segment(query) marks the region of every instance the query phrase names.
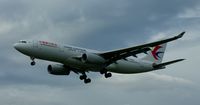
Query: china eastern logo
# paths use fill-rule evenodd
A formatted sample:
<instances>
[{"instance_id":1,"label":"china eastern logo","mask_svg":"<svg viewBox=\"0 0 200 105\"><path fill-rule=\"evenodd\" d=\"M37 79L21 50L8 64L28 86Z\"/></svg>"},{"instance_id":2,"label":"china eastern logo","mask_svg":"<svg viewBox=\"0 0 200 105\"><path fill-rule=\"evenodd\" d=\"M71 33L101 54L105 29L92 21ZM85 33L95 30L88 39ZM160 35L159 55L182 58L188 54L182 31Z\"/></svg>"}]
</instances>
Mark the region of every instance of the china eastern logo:
<instances>
[{"instance_id":1,"label":"china eastern logo","mask_svg":"<svg viewBox=\"0 0 200 105\"><path fill-rule=\"evenodd\" d=\"M160 54L164 53L165 52L161 52L158 50L162 48L162 46L159 46L159 45L155 47L154 48L151 53L152 53L152 54L154 58L154 59L158 60L160 57L161 59Z\"/></svg>"}]
</instances>

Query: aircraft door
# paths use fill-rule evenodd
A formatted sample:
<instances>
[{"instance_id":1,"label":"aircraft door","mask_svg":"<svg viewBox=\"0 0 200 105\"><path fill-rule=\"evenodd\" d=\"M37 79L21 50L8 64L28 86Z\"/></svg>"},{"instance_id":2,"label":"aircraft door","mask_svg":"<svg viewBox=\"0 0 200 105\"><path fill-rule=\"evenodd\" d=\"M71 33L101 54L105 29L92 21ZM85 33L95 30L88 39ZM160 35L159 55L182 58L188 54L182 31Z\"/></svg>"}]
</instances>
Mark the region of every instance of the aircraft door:
<instances>
[{"instance_id":1,"label":"aircraft door","mask_svg":"<svg viewBox=\"0 0 200 105\"><path fill-rule=\"evenodd\" d=\"M38 46L38 42L37 41L33 41L33 48L40 48Z\"/></svg>"}]
</instances>

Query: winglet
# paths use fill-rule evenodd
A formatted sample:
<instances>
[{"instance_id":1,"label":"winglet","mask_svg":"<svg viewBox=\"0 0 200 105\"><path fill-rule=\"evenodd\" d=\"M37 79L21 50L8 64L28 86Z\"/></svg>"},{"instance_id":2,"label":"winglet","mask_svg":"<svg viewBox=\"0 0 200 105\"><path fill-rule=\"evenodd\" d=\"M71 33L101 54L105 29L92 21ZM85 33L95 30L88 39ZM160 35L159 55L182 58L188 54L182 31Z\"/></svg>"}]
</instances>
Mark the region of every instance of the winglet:
<instances>
[{"instance_id":1,"label":"winglet","mask_svg":"<svg viewBox=\"0 0 200 105\"><path fill-rule=\"evenodd\" d=\"M176 35L177 40L178 38L182 38L183 36L186 32L184 32L180 33L177 37Z\"/></svg>"}]
</instances>

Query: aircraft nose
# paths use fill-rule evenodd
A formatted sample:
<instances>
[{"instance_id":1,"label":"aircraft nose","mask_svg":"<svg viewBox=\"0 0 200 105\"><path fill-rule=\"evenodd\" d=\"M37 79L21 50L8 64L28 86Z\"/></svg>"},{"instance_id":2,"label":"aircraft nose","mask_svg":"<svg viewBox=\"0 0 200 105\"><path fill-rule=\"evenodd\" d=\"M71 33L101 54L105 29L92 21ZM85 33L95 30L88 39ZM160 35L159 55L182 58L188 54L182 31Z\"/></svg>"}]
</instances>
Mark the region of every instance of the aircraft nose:
<instances>
[{"instance_id":1,"label":"aircraft nose","mask_svg":"<svg viewBox=\"0 0 200 105\"><path fill-rule=\"evenodd\" d=\"M13 46L16 50L24 54L26 54L30 53L30 52L31 48L30 50L31 46L23 43L15 43Z\"/></svg>"},{"instance_id":2,"label":"aircraft nose","mask_svg":"<svg viewBox=\"0 0 200 105\"><path fill-rule=\"evenodd\" d=\"M21 44L17 43L16 42L13 46L16 50L20 51L23 50L23 46Z\"/></svg>"},{"instance_id":3,"label":"aircraft nose","mask_svg":"<svg viewBox=\"0 0 200 105\"><path fill-rule=\"evenodd\" d=\"M19 47L18 43L16 43L12 46L17 50L19 49Z\"/></svg>"}]
</instances>

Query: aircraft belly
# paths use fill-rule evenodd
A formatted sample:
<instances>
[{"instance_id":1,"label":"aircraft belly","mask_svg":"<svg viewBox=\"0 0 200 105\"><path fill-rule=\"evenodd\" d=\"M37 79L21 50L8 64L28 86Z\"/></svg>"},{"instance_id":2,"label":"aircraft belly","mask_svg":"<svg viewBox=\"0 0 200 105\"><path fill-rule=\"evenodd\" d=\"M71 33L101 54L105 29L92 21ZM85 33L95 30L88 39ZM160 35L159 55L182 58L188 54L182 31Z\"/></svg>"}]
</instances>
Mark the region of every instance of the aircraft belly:
<instances>
[{"instance_id":1,"label":"aircraft belly","mask_svg":"<svg viewBox=\"0 0 200 105\"><path fill-rule=\"evenodd\" d=\"M58 48L54 48L44 47L42 48L37 48L31 49L33 50L26 55L32 56L36 58L50 61L62 63L68 66L81 70L85 71L86 70L92 70L90 69L98 70L100 66L98 65L93 64L85 63L79 60L73 58L73 57L81 55L79 53L71 52L66 52L68 53L59 50Z\"/></svg>"},{"instance_id":2,"label":"aircraft belly","mask_svg":"<svg viewBox=\"0 0 200 105\"><path fill-rule=\"evenodd\" d=\"M152 70L152 67L149 65L144 65L137 62L133 62L122 60L121 60L116 63L114 63L107 67L106 69L111 72L126 74L138 73L147 72Z\"/></svg>"},{"instance_id":3,"label":"aircraft belly","mask_svg":"<svg viewBox=\"0 0 200 105\"><path fill-rule=\"evenodd\" d=\"M86 71L90 70L91 71L96 71L100 70L100 69L102 66L98 64L94 64L86 63L76 59L72 58L67 58L69 59L66 59L64 64L66 65L70 65L68 66L81 70Z\"/></svg>"}]
</instances>

